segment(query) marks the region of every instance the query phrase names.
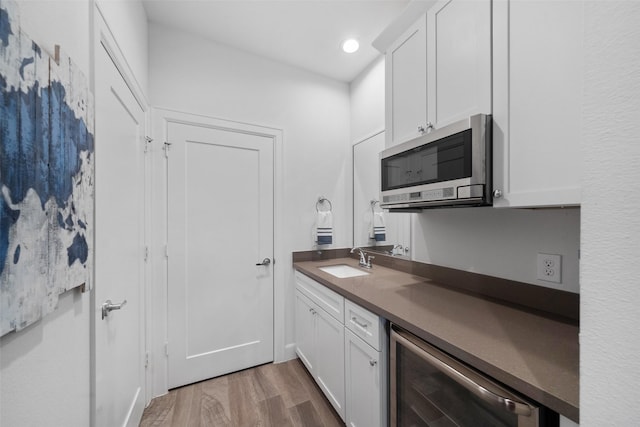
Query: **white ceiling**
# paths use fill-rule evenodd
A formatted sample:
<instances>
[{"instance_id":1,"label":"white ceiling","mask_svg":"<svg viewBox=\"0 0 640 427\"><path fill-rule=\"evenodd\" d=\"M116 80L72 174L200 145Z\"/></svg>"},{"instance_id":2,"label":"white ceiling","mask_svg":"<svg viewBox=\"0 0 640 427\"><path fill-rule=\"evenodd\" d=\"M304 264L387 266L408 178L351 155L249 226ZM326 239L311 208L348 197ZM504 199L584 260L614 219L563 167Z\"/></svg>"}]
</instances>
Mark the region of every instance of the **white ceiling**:
<instances>
[{"instance_id":1,"label":"white ceiling","mask_svg":"<svg viewBox=\"0 0 640 427\"><path fill-rule=\"evenodd\" d=\"M220 43L320 74L341 81L350 82L380 54L370 44L408 5L409 0L142 0L150 22L162 24L204 37ZM354 36L360 41L361 49L353 54L346 54L340 50L341 41Z\"/></svg>"}]
</instances>

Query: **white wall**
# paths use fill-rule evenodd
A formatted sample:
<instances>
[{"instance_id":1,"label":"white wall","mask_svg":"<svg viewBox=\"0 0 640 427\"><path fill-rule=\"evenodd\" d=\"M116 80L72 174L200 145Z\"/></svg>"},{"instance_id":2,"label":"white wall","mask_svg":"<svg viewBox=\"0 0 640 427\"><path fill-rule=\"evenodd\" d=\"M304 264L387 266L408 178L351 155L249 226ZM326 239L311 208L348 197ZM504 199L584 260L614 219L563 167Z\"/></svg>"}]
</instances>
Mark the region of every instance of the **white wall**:
<instances>
[{"instance_id":1,"label":"white wall","mask_svg":"<svg viewBox=\"0 0 640 427\"><path fill-rule=\"evenodd\" d=\"M385 60L383 54L379 58L374 61L358 76L350 83L350 101L351 143L357 143L385 129Z\"/></svg>"},{"instance_id":2,"label":"white wall","mask_svg":"<svg viewBox=\"0 0 640 427\"><path fill-rule=\"evenodd\" d=\"M151 104L158 107L283 130L284 217L282 223L286 227L281 235L284 259L278 261L285 270L284 286L285 302L285 344L293 343L293 277L290 265L291 252L314 249L312 230L316 212L315 205L319 196L325 196L332 201L334 220L334 247L349 247L352 239L351 210L351 185L351 165L349 134L349 91L347 85L315 74L278 63L153 23L150 27L150 51L149 60ZM288 357L293 357L293 349L290 345Z\"/></svg>"},{"instance_id":3,"label":"white wall","mask_svg":"<svg viewBox=\"0 0 640 427\"><path fill-rule=\"evenodd\" d=\"M583 98L583 127L584 188L582 209L581 310L580 356L581 362L580 402L582 427L619 426L640 426L640 388L637 383L640 378L640 285L640 129L640 26L640 3L633 1L618 2L585 2L585 72Z\"/></svg>"},{"instance_id":4,"label":"white wall","mask_svg":"<svg viewBox=\"0 0 640 427\"><path fill-rule=\"evenodd\" d=\"M89 426L90 385L89 368L90 294L72 290L60 296L58 309L42 320L22 331L8 334L0 339L0 426L39 426L46 425ZM88 1L69 2L31 1L19 3L22 30L52 57L56 43L71 58L88 78L90 67L90 6Z\"/></svg>"},{"instance_id":5,"label":"white wall","mask_svg":"<svg viewBox=\"0 0 640 427\"><path fill-rule=\"evenodd\" d=\"M415 260L522 282L579 293L579 274L580 210L576 208L539 210L523 209L500 209L485 207L481 208L460 208L428 210L415 215L413 226L413 255ZM536 279L537 252L562 255L562 284L543 282Z\"/></svg>"},{"instance_id":6,"label":"white wall","mask_svg":"<svg viewBox=\"0 0 640 427\"><path fill-rule=\"evenodd\" d=\"M315 214L315 206L318 196L323 195L332 200L334 216L334 247L349 246L351 239L350 209L351 195L343 183L350 173L349 118L349 92L346 84L335 81L165 27L153 23L150 27L150 81L151 105L159 107L284 130L285 199L287 215L285 222L289 227L286 237L288 250L310 250L313 246L311 231Z\"/></svg>"},{"instance_id":7,"label":"white wall","mask_svg":"<svg viewBox=\"0 0 640 427\"><path fill-rule=\"evenodd\" d=\"M89 425L90 415L90 356L89 351L90 317L89 294L74 290L60 296L58 309L41 321L18 333L12 333L0 339L0 426L70 426L83 427Z\"/></svg>"}]
</instances>

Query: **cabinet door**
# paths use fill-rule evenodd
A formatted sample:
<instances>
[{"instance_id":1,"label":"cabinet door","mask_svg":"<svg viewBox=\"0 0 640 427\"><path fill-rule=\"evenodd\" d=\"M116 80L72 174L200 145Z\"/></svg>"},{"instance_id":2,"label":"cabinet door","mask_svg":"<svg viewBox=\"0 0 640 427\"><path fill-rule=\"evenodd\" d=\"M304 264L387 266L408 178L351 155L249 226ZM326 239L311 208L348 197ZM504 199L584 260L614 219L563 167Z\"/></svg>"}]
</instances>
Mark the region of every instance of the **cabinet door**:
<instances>
[{"instance_id":1,"label":"cabinet door","mask_svg":"<svg viewBox=\"0 0 640 427\"><path fill-rule=\"evenodd\" d=\"M495 0L493 6L494 56L493 72L494 92L494 123L494 189L502 191L502 197L494 200L494 207L534 207L580 205L581 181L580 152L583 55L583 1L517 1Z\"/></svg>"},{"instance_id":2,"label":"cabinet door","mask_svg":"<svg viewBox=\"0 0 640 427\"><path fill-rule=\"evenodd\" d=\"M346 405L347 409L346 424L350 427L374 427L386 425L386 401L384 392L385 376L380 353L350 331L345 330L345 371Z\"/></svg>"},{"instance_id":3,"label":"cabinet door","mask_svg":"<svg viewBox=\"0 0 640 427\"><path fill-rule=\"evenodd\" d=\"M315 314L316 339L315 368L315 377L318 384L336 411L344 421L345 418L345 397L344 368L344 325L331 316L322 309L318 309Z\"/></svg>"},{"instance_id":4,"label":"cabinet door","mask_svg":"<svg viewBox=\"0 0 640 427\"><path fill-rule=\"evenodd\" d=\"M297 354L313 377L315 373L315 318L314 313L318 310L312 302L306 297L300 291L296 290L295 295L295 329L296 351Z\"/></svg>"},{"instance_id":5,"label":"cabinet door","mask_svg":"<svg viewBox=\"0 0 640 427\"><path fill-rule=\"evenodd\" d=\"M421 135L418 128L426 126L427 116L426 41L426 17L422 15L388 50L385 57L385 92L386 100L385 104L386 148Z\"/></svg>"},{"instance_id":6,"label":"cabinet door","mask_svg":"<svg viewBox=\"0 0 640 427\"><path fill-rule=\"evenodd\" d=\"M491 114L491 0L470 1L466 0L443 0L435 4L427 13L427 63L428 119L436 129L474 114L481 113Z\"/></svg>"}]
</instances>

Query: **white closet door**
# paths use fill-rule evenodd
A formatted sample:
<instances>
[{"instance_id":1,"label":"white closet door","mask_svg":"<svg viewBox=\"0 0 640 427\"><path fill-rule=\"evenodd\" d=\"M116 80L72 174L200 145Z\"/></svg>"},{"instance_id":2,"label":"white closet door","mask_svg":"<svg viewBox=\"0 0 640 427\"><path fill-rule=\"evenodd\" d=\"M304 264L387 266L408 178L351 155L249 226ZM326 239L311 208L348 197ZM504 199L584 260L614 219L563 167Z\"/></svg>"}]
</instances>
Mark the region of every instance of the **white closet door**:
<instances>
[{"instance_id":1,"label":"white closet door","mask_svg":"<svg viewBox=\"0 0 640 427\"><path fill-rule=\"evenodd\" d=\"M273 360L273 223L273 155L274 143L272 138L223 128L170 122L168 126L168 141L171 145L168 157L168 253L169 388L176 387L268 362Z\"/></svg>"}]
</instances>

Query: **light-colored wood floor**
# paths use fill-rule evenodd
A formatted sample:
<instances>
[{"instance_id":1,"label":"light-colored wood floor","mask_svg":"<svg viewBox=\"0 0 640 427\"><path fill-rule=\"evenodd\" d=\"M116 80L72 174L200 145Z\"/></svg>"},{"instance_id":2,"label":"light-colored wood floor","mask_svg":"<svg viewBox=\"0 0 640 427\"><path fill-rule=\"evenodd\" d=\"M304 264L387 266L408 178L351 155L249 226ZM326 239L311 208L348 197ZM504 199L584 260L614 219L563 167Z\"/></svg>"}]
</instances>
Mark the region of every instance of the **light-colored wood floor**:
<instances>
[{"instance_id":1,"label":"light-colored wood floor","mask_svg":"<svg viewBox=\"0 0 640 427\"><path fill-rule=\"evenodd\" d=\"M268 364L172 390L166 395L153 399L149 407L145 409L140 427L183 427L238 426L317 427L345 426L299 360L295 359L281 364Z\"/></svg>"}]
</instances>

